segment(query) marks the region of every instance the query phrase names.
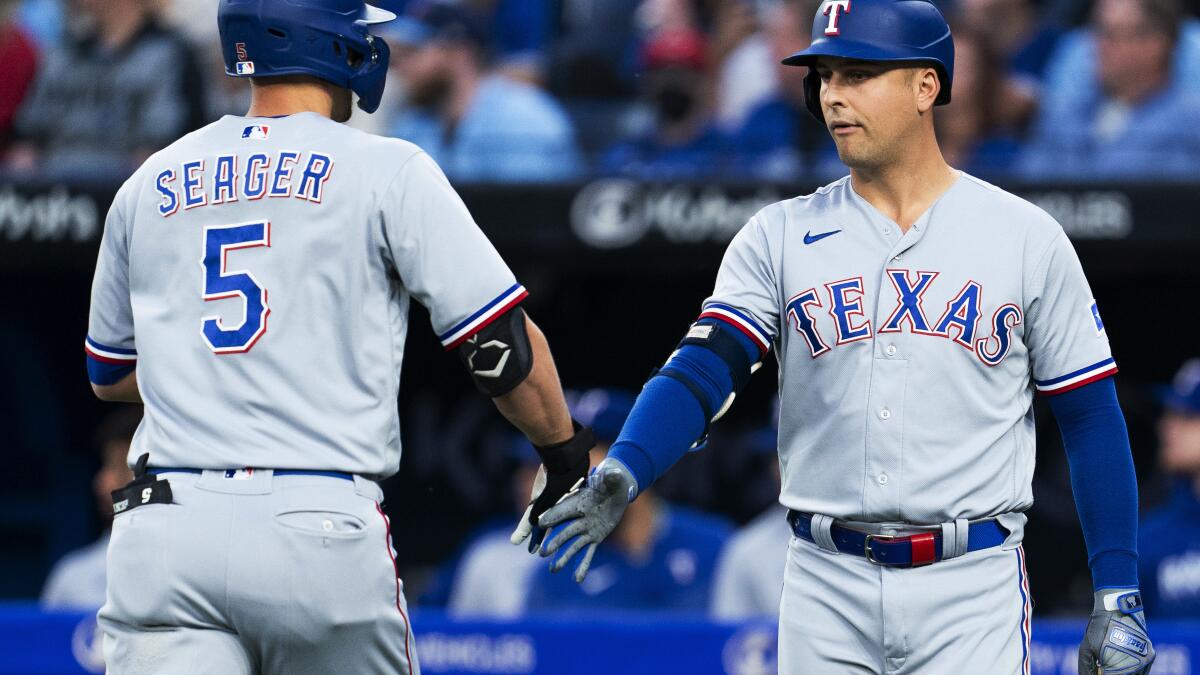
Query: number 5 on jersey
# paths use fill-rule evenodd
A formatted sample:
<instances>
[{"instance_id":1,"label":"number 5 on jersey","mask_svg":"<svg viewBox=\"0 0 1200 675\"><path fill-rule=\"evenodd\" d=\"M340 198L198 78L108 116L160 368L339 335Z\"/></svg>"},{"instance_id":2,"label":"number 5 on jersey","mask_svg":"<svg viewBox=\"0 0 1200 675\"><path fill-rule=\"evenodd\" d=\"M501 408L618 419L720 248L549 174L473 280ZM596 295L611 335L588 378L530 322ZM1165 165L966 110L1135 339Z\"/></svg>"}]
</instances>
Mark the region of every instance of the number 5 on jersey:
<instances>
[{"instance_id":1,"label":"number 5 on jersey","mask_svg":"<svg viewBox=\"0 0 1200 675\"><path fill-rule=\"evenodd\" d=\"M243 314L241 324L227 327L219 316L207 316L202 319L202 334L209 347L217 354L248 352L266 331L268 314L267 291L249 271L241 270L230 272L227 268L227 259L229 251L270 245L270 223L265 221L206 227L204 233L204 256L201 262L204 272L203 300L210 301L238 297L243 299Z\"/></svg>"}]
</instances>

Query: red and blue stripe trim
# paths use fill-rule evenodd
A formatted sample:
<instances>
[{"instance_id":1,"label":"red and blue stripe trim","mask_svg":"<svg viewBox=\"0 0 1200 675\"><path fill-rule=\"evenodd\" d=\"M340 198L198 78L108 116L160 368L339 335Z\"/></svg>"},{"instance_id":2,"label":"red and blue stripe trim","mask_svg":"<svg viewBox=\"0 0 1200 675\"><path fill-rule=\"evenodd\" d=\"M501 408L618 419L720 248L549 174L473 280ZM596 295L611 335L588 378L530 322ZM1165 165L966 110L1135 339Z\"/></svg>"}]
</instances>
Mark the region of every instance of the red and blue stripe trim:
<instances>
[{"instance_id":1,"label":"red and blue stripe trim","mask_svg":"<svg viewBox=\"0 0 1200 675\"><path fill-rule=\"evenodd\" d=\"M1016 548L1018 563L1018 576L1020 596L1022 601L1020 624L1022 655L1021 674L1029 675L1031 670L1030 656L1031 628L1031 602L1029 590L1027 573L1024 558L1022 544Z\"/></svg>"},{"instance_id":2,"label":"red and blue stripe trim","mask_svg":"<svg viewBox=\"0 0 1200 675\"><path fill-rule=\"evenodd\" d=\"M713 302L704 306L699 318L714 318L728 323L751 339L763 354L769 351L771 342L770 333L766 330L746 312L726 304Z\"/></svg>"},{"instance_id":3,"label":"red and blue stripe trim","mask_svg":"<svg viewBox=\"0 0 1200 675\"><path fill-rule=\"evenodd\" d=\"M1114 359L1111 357L1064 375L1047 380L1034 380L1035 386L1040 393L1050 395L1063 393L1115 374L1118 370Z\"/></svg>"},{"instance_id":4,"label":"red and blue stripe trim","mask_svg":"<svg viewBox=\"0 0 1200 675\"><path fill-rule=\"evenodd\" d=\"M94 360L111 365L134 365L137 360L137 353L135 349L119 348L105 345L94 340L88 336L85 340L84 348L87 355Z\"/></svg>"},{"instance_id":5,"label":"red and blue stripe trim","mask_svg":"<svg viewBox=\"0 0 1200 675\"><path fill-rule=\"evenodd\" d=\"M496 319L514 307L527 297L528 293L522 285L517 283L507 289L494 299L447 331L439 335L439 339L446 350L452 350L473 336Z\"/></svg>"}]
</instances>

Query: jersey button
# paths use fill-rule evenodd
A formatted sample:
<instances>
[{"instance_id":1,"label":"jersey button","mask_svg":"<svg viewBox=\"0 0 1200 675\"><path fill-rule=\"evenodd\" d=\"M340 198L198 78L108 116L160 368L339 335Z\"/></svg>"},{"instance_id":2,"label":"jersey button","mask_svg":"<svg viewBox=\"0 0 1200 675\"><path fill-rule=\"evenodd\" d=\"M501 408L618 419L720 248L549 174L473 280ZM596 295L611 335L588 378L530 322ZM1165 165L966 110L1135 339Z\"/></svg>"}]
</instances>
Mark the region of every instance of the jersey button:
<instances>
[{"instance_id":1,"label":"jersey button","mask_svg":"<svg viewBox=\"0 0 1200 675\"><path fill-rule=\"evenodd\" d=\"M885 353L889 356L896 356L898 349L893 345L888 345L885 349Z\"/></svg>"},{"instance_id":2,"label":"jersey button","mask_svg":"<svg viewBox=\"0 0 1200 675\"><path fill-rule=\"evenodd\" d=\"M891 228L889 227L884 227L882 231L884 235L889 235L891 232Z\"/></svg>"},{"instance_id":3,"label":"jersey button","mask_svg":"<svg viewBox=\"0 0 1200 675\"><path fill-rule=\"evenodd\" d=\"M884 408L879 411L878 415L880 419L884 420L888 420L891 416L891 412L888 408Z\"/></svg>"},{"instance_id":4,"label":"jersey button","mask_svg":"<svg viewBox=\"0 0 1200 675\"><path fill-rule=\"evenodd\" d=\"M880 473L877 478L877 482L881 485L885 485L888 483L889 479L888 475L885 473Z\"/></svg>"}]
</instances>

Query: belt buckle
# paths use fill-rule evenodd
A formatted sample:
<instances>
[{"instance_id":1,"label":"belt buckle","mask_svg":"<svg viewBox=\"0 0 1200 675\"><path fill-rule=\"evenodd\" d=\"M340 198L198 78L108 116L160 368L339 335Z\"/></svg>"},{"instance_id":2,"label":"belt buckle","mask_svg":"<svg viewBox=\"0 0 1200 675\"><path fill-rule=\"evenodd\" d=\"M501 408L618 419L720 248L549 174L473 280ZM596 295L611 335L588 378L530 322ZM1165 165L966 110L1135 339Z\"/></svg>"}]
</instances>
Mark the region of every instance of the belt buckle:
<instances>
[{"instance_id":1,"label":"belt buckle","mask_svg":"<svg viewBox=\"0 0 1200 675\"><path fill-rule=\"evenodd\" d=\"M871 543L874 539L889 542L893 542L904 537L894 535L872 534L867 534L864 543L864 557L870 562L877 565L886 566L891 566L894 564L876 559L872 554Z\"/></svg>"}]
</instances>

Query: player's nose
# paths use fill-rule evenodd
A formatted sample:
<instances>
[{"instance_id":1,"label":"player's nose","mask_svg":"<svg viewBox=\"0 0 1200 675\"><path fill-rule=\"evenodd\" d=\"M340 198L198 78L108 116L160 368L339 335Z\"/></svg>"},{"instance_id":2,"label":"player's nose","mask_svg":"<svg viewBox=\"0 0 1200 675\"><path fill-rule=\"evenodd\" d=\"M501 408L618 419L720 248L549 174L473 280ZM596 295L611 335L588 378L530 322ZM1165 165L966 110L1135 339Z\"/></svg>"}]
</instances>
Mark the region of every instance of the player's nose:
<instances>
[{"instance_id":1,"label":"player's nose","mask_svg":"<svg viewBox=\"0 0 1200 675\"><path fill-rule=\"evenodd\" d=\"M835 75L822 81L820 92L820 101L823 107L827 109L843 108L847 105L844 95L844 90L836 74Z\"/></svg>"}]
</instances>

